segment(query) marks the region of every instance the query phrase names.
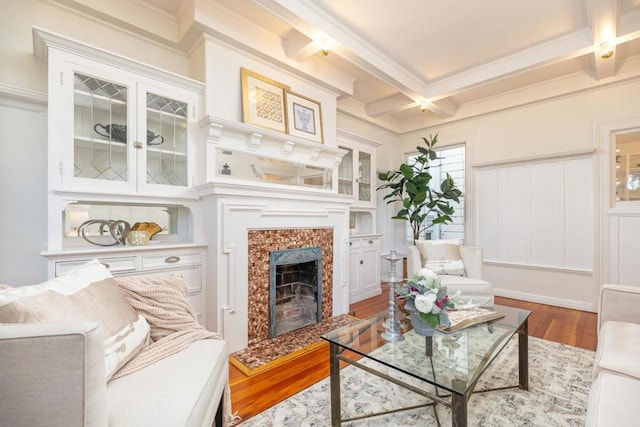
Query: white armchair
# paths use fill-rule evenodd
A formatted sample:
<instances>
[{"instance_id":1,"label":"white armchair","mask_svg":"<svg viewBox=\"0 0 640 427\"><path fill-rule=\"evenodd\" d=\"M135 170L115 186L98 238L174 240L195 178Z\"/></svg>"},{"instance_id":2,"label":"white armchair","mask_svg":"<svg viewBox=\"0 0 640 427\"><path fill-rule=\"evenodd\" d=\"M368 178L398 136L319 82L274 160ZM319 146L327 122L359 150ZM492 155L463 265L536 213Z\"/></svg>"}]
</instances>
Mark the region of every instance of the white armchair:
<instances>
[{"instance_id":1,"label":"white armchair","mask_svg":"<svg viewBox=\"0 0 640 427\"><path fill-rule=\"evenodd\" d=\"M453 294L459 289L463 296L469 298L475 295L475 301L482 302L487 301L487 305L493 305L494 299L493 288L492 284L486 281L482 280L483 270L483 252L481 248L463 245L459 245L459 250L460 258L464 264L465 276L456 275L438 274L442 284L448 287L449 294ZM423 267L428 260L423 256L417 246L413 245L408 247L407 258L407 275L410 277ZM418 241L418 245L423 245L438 244L437 241Z\"/></svg>"}]
</instances>

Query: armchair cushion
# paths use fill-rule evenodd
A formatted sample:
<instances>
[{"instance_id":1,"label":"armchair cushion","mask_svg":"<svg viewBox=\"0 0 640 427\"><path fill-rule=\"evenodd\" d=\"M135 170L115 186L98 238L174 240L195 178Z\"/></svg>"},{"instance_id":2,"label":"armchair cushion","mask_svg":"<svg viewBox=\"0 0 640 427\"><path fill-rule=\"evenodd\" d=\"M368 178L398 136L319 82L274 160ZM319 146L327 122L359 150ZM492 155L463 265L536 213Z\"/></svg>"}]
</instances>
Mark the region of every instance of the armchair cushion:
<instances>
[{"instance_id":1,"label":"armchair cushion","mask_svg":"<svg viewBox=\"0 0 640 427\"><path fill-rule=\"evenodd\" d=\"M38 285L11 288L0 291L0 323L55 323L79 321L96 321L100 323L104 332L106 377L108 379L129 360L148 344L149 326L144 317L140 316L128 302L108 270L99 261L94 260L76 268L64 276L58 277Z\"/></svg>"},{"instance_id":2,"label":"armchair cushion","mask_svg":"<svg viewBox=\"0 0 640 427\"><path fill-rule=\"evenodd\" d=\"M422 266L429 269L439 275L444 275L465 276L465 267L461 256L459 243L453 240L435 240L433 241L418 241L417 246L422 262Z\"/></svg>"}]
</instances>

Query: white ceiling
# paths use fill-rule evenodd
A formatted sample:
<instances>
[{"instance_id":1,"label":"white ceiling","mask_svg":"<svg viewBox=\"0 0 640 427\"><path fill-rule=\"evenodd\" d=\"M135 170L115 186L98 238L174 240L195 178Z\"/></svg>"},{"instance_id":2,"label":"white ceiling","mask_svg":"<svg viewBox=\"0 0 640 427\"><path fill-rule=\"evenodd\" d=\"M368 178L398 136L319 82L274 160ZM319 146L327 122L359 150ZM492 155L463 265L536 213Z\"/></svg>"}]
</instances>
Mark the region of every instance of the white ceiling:
<instances>
[{"instance_id":1,"label":"white ceiling","mask_svg":"<svg viewBox=\"0 0 640 427\"><path fill-rule=\"evenodd\" d=\"M424 124L430 120L450 120L458 117L472 105L549 82L557 82L554 90L562 92L562 83L566 81L566 90L578 90L592 84L601 84L618 79L638 77L640 54L640 0L546 0L530 1L496 0L468 1L424 0L208 0L234 12L281 38L287 56L298 61L326 61L354 78L353 90L345 92L340 98L339 107L363 118L399 130L408 129L403 123ZM177 14L184 0L144 0L171 14ZM616 53L609 59L600 59L599 48L609 30ZM318 42L322 37L329 41L329 56L320 56ZM582 81L581 85L567 82L569 77Z\"/></svg>"}]
</instances>

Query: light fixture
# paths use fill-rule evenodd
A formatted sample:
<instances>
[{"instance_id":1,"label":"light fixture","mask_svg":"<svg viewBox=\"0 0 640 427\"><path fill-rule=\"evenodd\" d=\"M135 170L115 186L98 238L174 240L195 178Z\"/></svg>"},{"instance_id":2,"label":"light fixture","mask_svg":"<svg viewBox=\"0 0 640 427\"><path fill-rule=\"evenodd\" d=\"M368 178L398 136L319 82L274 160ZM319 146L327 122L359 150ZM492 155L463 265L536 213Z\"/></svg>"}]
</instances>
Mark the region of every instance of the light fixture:
<instances>
[{"instance_id":1,"label":"light fixture","mask_svg":"<svg viewBox=\"0 0 640 427\"><path fill-rule=\"evenodd\" d=\"M328 56L329 54L330 39L327 36L323 36L319 38L317 42L320 47L320 51L323 56Z\"/></svg>"},{"instance_id":2,"label":"light fixture","mask_svg":"<svg viewBox=\"0 0 640 427\"><path fill-rule=\"evenodd\" d=\"M600 57L604 59L610 58L614 53L614 45L611 41L607 41L600 44L600 48L599 53Z\"/></svg>"}]
</instances>

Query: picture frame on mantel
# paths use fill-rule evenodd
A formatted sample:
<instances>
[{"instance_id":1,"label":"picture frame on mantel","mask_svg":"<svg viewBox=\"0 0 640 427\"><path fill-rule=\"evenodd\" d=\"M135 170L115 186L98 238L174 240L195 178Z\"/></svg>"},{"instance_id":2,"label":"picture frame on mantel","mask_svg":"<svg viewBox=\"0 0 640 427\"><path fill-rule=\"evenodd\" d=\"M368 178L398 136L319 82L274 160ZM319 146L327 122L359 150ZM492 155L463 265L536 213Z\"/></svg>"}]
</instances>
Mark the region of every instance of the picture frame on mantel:
<instances>
[{"instance_id":1,"label":"picture frame on mantel","mask_svg":"<svg viewBox=\"0 0 640 427\"><path fill-rule=\"evenodd\" d=\"M243 115L243 121L245 123L281 132L286 134L287 124L287 119L285 99L285 94L289 89L289 87L243 67L241 68Z\"/></svg>"},{"instance_id":2,"label":"picture frame on mantel","mask_svg":"<svg viewBox=\"0 0 640 427\"><path fill-rule=\"evenodd\" d=\"M287 113L287 133L291 135L323 143L321 104L319 102L294 92L287 91L286 95Z\"/></svg>"}]
</instances>

